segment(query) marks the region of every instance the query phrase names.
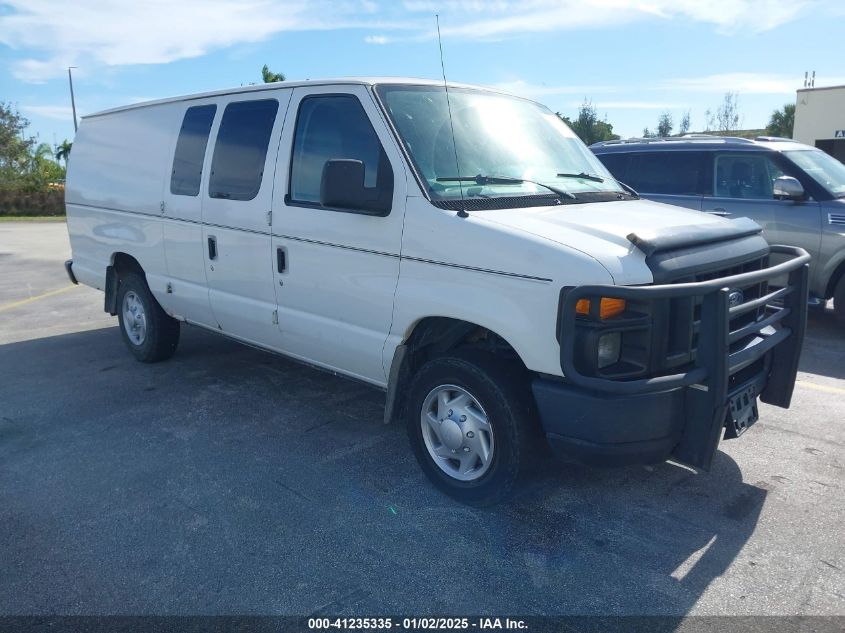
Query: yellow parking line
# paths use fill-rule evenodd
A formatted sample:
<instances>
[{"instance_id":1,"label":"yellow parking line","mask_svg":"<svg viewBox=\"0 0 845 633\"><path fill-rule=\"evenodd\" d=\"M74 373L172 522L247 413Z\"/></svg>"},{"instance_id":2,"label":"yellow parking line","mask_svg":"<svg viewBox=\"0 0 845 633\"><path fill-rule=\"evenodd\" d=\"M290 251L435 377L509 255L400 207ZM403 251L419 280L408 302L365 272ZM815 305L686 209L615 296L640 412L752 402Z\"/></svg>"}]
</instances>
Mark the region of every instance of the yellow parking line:
<instances>
[{"instance_id":1,"label":"yellow parking line","mask_svg":"<svg viewBox=\"0 0 845 633\"><path fill-rule=\"evenodd\" d=\"M0 306L0 312L11 309L52 296L63 293L69 290L76 288L77 286L73 285L69 285L64 287L32 297Z\"/></svg>"},{"instance_id":2,"label":"yellow parking line","mask_svg":"<svg viewBox=\"0 0 845 633\"><path fill-rule=\"evenodd\" d=\"M845 389L841 388L818 384L806 381L801 380L797 380L796 385L804 387L822 392L836 394L845 394Z\"/></svg>"}]
</instances>

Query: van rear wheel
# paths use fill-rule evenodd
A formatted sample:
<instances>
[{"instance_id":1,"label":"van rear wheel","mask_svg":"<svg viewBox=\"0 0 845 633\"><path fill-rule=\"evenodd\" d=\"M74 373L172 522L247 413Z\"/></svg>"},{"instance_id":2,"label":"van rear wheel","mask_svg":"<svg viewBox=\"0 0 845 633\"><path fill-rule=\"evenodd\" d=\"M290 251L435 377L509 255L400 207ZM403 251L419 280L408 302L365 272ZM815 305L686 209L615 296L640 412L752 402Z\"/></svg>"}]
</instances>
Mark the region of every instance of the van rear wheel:
<instances>
[{"instance_id":1,"label":"van rear wheel","mask_svg":"<svg viewBox=\"0 0 845 633\"><path fill-rule=\"evenodd\" d=\"M532 428L526 382L521 367L513 366L490 354L469 350L429 361L416 373L409 390L406 425L413 451L424 472L437 488L461 502L481 506L495 504L507 498L531 454L533 446Z\"/></svg>"},{"instance_id":2,"label":"van rear wheel","mask_svg":"<svg viewBox=\"0 0 845 633\"><path fill-rule=\"evenodd\" d=\"M148 363L157 362L169 358L174 354L179 340L180 330L180 323L165 313L150 291L144 278L136 273L129 273L121 277L118 294L118 316L121 333L124 341L137 360Z\"/></svg>"}]
</instances>

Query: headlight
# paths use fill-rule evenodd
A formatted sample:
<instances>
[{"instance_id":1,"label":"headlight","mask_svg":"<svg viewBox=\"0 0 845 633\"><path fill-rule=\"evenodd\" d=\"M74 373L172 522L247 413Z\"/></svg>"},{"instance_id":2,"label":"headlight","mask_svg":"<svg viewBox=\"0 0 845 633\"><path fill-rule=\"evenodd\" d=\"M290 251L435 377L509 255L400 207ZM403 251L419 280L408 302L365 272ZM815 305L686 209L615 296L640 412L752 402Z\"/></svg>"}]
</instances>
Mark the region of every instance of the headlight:
<instances>
[{"instance_id":1,"label":"headlight","mask_svg":"<svg viewBox=\"0 0 845 633\"><path fill-rule=\"evenodd\" d=\"M621 348L621 332L613 332L601 336L598 341L597 350L597 365L599 369L605 368L618 362L620 358Z\"/></svg>"}]
</instances>

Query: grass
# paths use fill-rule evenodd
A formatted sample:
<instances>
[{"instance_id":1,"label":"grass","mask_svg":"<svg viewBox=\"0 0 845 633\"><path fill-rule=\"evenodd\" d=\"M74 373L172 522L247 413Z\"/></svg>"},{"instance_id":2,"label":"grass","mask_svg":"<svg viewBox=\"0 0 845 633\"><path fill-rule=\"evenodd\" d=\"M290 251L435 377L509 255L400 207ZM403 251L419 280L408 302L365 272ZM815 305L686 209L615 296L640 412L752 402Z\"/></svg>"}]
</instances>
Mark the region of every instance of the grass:
<instances>
[{"instance_id":1,"label":"grass","mask_svg":"<svg viewBox=\"0 0 845 633\"><path fill-rule=\"evenodd\" d=\"M0 223L5 222L66 222L66 216L28 216L24 215L14 216L0 215Z\"/></svg>"}]
</instances>

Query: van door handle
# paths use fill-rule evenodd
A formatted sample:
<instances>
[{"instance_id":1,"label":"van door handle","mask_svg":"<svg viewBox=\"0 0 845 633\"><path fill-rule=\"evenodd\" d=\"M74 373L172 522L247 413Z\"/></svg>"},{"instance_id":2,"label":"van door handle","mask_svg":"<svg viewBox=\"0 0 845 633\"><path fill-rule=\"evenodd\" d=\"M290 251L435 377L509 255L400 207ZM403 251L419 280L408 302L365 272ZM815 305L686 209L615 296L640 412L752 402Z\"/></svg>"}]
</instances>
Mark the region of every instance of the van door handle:
<instances>
[{"instance_id":1,"label":"van door handle","mask_svg":"<svg viewBox=\"0 0 845 633\"><path fill-rule=\"evenodd\" d=\"M208 255L210 260L215 260L217 257L217 242L215 236L208 236Z\"/></svg>"},{"instance_id":2,"label":"van door handle","mask_svg":"<svg viewBox=\"0 0 845 633\"><path fill-rule=\"evenodd\" d=\"M282 247L277 247L277 269L278 273L283 273L286 269L286 250Z\"/></svg>"},{"instance_id":3,"label":"van door handle","mask_svg":"<svg viewBox=\"0 0 845 633\"><path fill-rule=\"evenodd\" d=\"M728 212L723 208L719 207L720 208L715 208L711 210L706 210L705 212L710 214L719 216L724 217L732 215L732 213Z\"/></svg>"}]
</instances>

